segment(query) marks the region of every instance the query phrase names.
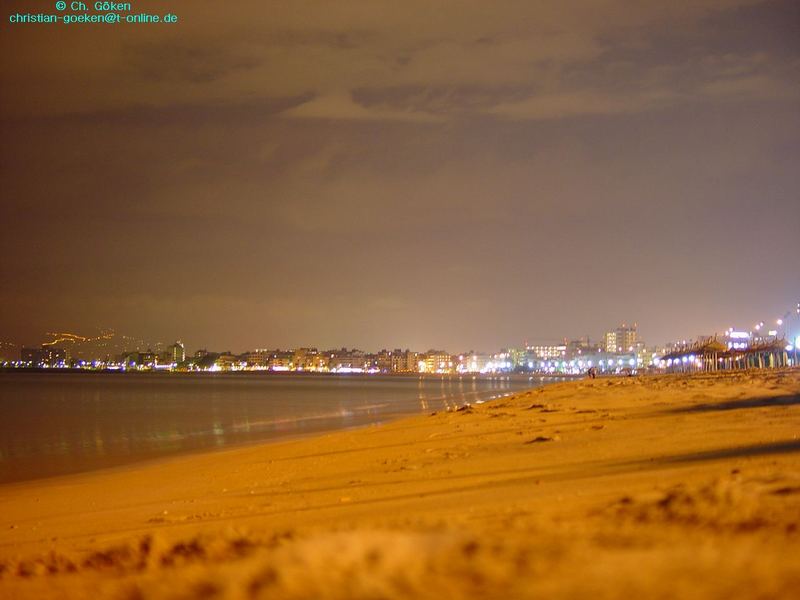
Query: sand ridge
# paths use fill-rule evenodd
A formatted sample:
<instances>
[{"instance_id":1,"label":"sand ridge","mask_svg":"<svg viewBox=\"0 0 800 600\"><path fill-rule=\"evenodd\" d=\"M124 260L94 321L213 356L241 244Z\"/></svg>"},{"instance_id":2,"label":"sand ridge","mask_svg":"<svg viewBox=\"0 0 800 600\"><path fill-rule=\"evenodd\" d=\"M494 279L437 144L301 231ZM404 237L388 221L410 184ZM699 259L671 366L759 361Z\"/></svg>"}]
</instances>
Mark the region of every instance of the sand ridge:
<instances>
[{"instance_id":1,"label":"sand ridge","mask_svg":"<svg viewBox=\"0 0 800 600\"><path fill-rule=\"evenodd\" d=\"M27 598L394 598L661 597L709 598L794 597L800 581L800 372L781 371L714 375L605 378L552 385L488 403L315 438L179 458L161 463L0 487L0 597Z\"/></svg>"}]
</instances>

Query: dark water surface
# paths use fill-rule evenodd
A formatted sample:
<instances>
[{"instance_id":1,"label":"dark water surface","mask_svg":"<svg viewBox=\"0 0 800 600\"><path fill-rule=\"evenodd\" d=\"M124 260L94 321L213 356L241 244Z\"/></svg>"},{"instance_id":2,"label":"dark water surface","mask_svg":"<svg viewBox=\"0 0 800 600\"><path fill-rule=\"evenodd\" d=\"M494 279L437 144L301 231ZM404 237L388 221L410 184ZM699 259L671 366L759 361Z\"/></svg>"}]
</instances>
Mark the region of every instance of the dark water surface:
<instances>
[{"instance_id":1,"label":"dark water surface","mask_svg":"<svg viewBox=\"0 0 800 600\"><path fill-rule=\"evenodd\" d=\"M136 374L0 372L0 483L85 471L200 449L213 448L378 423L400 415L434 411L468 402L485 401L542 383L539 379L459 376L446 377L274 374Z\"/></svg>"}]
</instances>

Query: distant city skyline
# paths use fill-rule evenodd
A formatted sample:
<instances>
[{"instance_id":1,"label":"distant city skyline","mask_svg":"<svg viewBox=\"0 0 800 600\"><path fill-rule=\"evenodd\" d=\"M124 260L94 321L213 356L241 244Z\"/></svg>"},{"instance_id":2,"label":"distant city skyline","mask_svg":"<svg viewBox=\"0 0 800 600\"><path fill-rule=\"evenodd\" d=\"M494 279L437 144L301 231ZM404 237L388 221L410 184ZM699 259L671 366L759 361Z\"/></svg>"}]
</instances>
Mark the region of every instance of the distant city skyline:
<instances>
[{"instance_id":1,"label":"distant city skyline","mask_svg":"<svg viewBox=\"0 0 800 600\"><path fill-rule=\"evenodd\" d=\"M365 346L351 343L321 344L308 339L298 344L282 344L263 340L259 343L246 346L220 345L210 340L192 340L193 336L177 336L171 340L162 338L148 339L141 336L133 336L110 329L99 329L93 332L45 332L37 340L13 341L0 339L0 354L12 348L44 346L53 347L89 346L113 344L117 352L125 350L162 349L179 342L190 352L197 350L229 351L239 353L261 349L270 350L314 347L322 349L355 348L371 352L395 348L413 348L418 351L438 348L456 352L473 352L490 353L513 348L529 348L537 346L577 343L591 344L610 352L623 352L645 339L636 321L624 321L614 325L608 325L600 335L566 335L553 338L531 335L523 339L511 340L493 347L465 346L451 346L435 343L424 346L418 346L384 342L373 346ZM780 311L778 317L752 321L750 325L735 323L721 330L696 332L692 335L663 340L647 340L647 348L665 347L670 344L712 336L724 336L734 330L766 335L779 335L793 342L800 334L800 302L795 302L788 309Z\"/></svg>"},{"instance_id":2,"label":"distant city skyline","mask_svg":"<svg viewBox=\"0 0 800 600\"><path fill-rule=\"evenodd\" d=\"M444 375L493 374L586 375L593 378L598 374L624 374L709 371L731 369L793 366L797 364L800 341L800 306L799 302L795 310L776 322L773 330L764 322L755 323L753 331L742 331L729 327L722 336L701 336L696 339L677 341L662 347L649 346L639 336L636 324L622 324L608 331L599 343L586 337L549 344L535 343L517 347L505 347L492 352L470 350L416 349L387 346L375 351L352 348L321 348L314 346L287 348L256 348L243 352L203 348L191 353L182 342L141 346L143 342L122 336L119 342L111 331L91 340L65 332L40 347L21 347L18 359L8 359L6 347L0 358L0 367L13 370L72 369L95 371L212 373L221 372L285 372L341 374L440 374Z\"/></svg>"}]
</instances>

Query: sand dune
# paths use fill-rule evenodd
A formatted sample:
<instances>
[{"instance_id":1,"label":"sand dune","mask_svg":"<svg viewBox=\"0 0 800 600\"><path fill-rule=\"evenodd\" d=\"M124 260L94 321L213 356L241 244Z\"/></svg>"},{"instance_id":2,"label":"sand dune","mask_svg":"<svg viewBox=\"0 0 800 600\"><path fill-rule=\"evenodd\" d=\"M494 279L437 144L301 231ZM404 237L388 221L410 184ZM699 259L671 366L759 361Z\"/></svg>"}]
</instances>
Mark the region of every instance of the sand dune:
<instances>
[{"instance_id":1,"label":"sand dune","mask_svg":"<svg viewBox=\"0 0 800 600\"><path fill-rule=\"evenodd\" d=\"M800 372L773 372L684 377L677 376L605 379L558 384L489 403L316 438L210 453L133 467L0 487L0 598L508 598L796 598L800 582Z\"/></svg>"}]
</instances>

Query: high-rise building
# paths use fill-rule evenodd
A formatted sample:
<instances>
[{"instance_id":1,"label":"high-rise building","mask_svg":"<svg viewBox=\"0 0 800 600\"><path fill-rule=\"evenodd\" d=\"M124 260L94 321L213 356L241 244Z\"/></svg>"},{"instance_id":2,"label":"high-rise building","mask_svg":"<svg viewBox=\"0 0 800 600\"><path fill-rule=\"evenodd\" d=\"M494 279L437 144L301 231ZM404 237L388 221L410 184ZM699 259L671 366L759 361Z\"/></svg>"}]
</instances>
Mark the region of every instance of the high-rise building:
<instances>
[{"instance_id":1,"label":"high-rise building","mask_svg":"<svg viewBox=\"0 0 800 600\"><path fill-rule=\"evenodd\" d=\"M623 323L614 330L610 331L605 334L605 350L609 353L623 353L635 351L638 340L637 333L637 325L635 322L631 327Z\"/></svg>"},{"instance_id":2,"label":"high-rise building","mask_svg":"<svg viewBox=\"0 0 800 600\"><path fill-rule=\"evenodd\" d=\"M169 359L172 363L177 364L183 363L186 359L186 355L185 348L181 341L176 341L175 343L167 347L166 351Z\"/></svg>"},{"instance_id":3,"label":"high-rise building","mask_svg":"<svg viewBox=\"0 0 800 600\"><path fill-rule=\"evenodd\" d=\"M605 332L604 339L604 348L607 353L616 353L618 348L617 343L617 337L615 329L614 331Z\"/></svg>"},{"instance_id":4,"label":"high-rise building","mask_svg":"<svg viewBox=\"0 0 800 600\"><path fill-rule=\"evenodd\" d=\"M633 352L637 343L637 326L635 323L631 326L627 326L624 324L616 329L617 338L618 352Z\"/></svg>"}]
</instances>

